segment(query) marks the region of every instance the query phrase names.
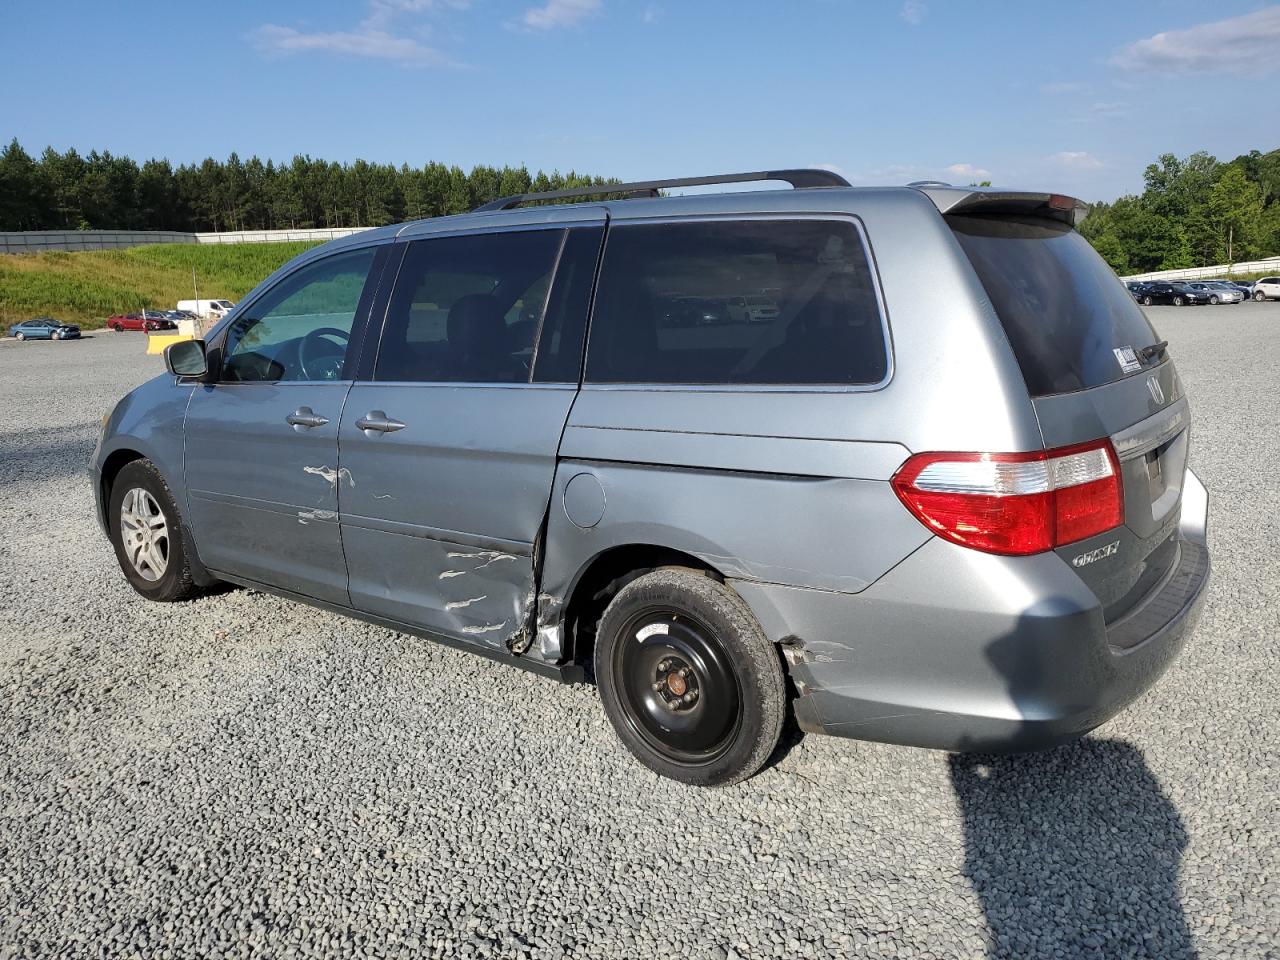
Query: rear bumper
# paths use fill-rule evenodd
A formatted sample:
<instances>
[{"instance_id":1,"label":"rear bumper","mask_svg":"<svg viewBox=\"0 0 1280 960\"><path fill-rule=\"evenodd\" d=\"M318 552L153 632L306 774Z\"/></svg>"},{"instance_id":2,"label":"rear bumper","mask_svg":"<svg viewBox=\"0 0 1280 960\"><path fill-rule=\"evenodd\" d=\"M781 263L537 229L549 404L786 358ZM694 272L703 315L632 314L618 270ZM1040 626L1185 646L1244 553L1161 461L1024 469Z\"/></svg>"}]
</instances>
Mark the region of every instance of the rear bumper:
<instances>
[{"instance_id":1,"label":"rear bumper","mask_svg":"<svg viewBox=\"0 0 1280 960\"><path fill-rule=\"evenodd\" d=\"M806 730L862 739L952 750L1006 751L1044 748L1080 736L1108 720L1154 684L1182 648L1198 620L1210 574L1206 542L1207 498L1200 481L1187 471L1179 532L1179 557L1169 575L1123 618L1107 625L1099 601L1062 558L1053 553L1018 558L990 556L934 538L865 591L851 595L740 581L733 584L755 611L770 638L783 644L796 693L795 711Z\"/></svg>"}]
</instances>

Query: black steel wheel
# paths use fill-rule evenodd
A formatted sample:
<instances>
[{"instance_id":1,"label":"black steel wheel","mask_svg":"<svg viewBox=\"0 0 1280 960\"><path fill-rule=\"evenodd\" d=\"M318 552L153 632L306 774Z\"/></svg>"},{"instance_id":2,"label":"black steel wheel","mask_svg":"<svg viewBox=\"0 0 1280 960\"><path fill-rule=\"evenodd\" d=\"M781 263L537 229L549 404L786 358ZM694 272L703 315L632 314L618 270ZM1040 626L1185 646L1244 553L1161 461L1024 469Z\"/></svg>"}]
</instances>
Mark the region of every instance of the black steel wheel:
<instances>
[{"instance_id":1,"label":"black steel wheel","mask_svg":"<svg viewBox=\"0 0 1280 960\"><path fill-rule=\"evenodd\" d=\"M642 576L620 589L601 619L595 654L596 676L605 710L621 740L649 769L682 782L707 786L734 783L755 773L771 754L779 739L785 706L785 691L780 657L741 598L727 586L699 571L668 567Z\"/></svg>"},{"instance_id":2,"label":"black steel wheel","mask_svg":"<svg viewBox=\"0 0 1280 960\"><path fill-rule=\"evenodd\" d=\"M622 633L631 640L618 645L609 665L616 686L624 702L626 721L652 748L674 762L697 763L712 760L725 751L738 724L741 698L737 679L723 649L708 627L685 613L665 606L646 607L630 618Z\"/></svg>"}]
</instances>

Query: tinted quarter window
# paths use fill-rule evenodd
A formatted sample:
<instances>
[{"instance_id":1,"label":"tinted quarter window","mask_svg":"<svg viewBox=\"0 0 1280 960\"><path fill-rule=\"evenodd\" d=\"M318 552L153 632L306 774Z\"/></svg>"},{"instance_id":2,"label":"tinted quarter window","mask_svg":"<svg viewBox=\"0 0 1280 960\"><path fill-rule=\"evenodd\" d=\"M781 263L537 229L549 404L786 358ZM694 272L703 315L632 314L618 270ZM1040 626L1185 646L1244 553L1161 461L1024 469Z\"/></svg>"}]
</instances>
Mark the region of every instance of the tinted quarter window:
<instances>
[{"instance_id":1,"label":"tinted quarter window","mask_svg":"<svg viewBox=\"0 0 1280 960\"><path fill-rule=\"evenodd\" d=\"M1114 351L1127 346L1138 350L1159 340L1140 309L1113 272L1081 235L1066 225L1038 219L951 216L946 219L976 271L1000 319L1032 396L1070 392L1111 383L1127 375ZM1175 292L1169 284L1155 284L1147 290L1154 295Z\"/></svg>"},{"instance_id":2,"label":"tinted quarter window","mask_svg":"<svg viewBox=\"0 0 1280 960\"><path fill-rule=\"evenodd\" d=\"M546 309L553 273L567 231L559 229L458 236L411 242L403 261L389 307L374 373L374 380L426 382L528 382L533 363L534 349Z\"/></svg>"},{"instance_id":3,"label":"tinted quarter window","mask_svg":"<svg viewBox=\"0 0 1280 960\"><path fill-rule=\"evenodd\" d=\"M370 248L329 257L309 265L284 278L241 315L230 327L225 344L222 377L223 381L309 381L340 379L359 304L376 251Z\"/></svg>"},{"instance_id":4,"label":"tinted quarter window","mask_svg":"<svg viewBox=\"0 0 1280 960\"><path fill-rule=\"evenodd\" d=\"M700 221L616 226L608 234L590 329L586 377L588 381L690 384L873 384L884 380L888 367L886 341L873 280L859 230L849 221L763 219L748 221Z\"/></svg>"}]
</instances>

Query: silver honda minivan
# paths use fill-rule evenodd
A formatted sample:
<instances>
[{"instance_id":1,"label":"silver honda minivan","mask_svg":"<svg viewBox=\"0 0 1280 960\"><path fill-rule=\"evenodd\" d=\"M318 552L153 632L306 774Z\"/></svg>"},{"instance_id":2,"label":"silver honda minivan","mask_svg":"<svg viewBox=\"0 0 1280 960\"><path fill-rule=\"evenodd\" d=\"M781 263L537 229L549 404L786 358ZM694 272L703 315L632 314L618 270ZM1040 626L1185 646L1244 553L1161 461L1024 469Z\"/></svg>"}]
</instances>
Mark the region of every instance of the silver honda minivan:
<instances>
[{"instance_id":1,"label":"silver honda minivan","mask_svg":"<svg viewBox=\"0 0 1280 960\"><path fill-rule=\"evenodd\" d=\"M149 600L176 601L220 580L266 590L572 682L593 678L618 737L650 769L690 784L725 785L752 775L769 757L789 716L805 731L959 751L1039 749L1088 732L1134 700L1164 672L1194 627L1209 576L1206 491L1187 466L1191 415L1172 358L1121 282L1073 227L1084 205L1060 194L927 184L857 190L827 171L796 170L619 185L503 198L471 213L371 230L312 249L267 278L202 340L169 347L166 372L131 392L106 419L92 465L99 517L131 586ZM791 189L668 196L665 188L762 180L789 182Z\"/></svg>"}]
</instances>

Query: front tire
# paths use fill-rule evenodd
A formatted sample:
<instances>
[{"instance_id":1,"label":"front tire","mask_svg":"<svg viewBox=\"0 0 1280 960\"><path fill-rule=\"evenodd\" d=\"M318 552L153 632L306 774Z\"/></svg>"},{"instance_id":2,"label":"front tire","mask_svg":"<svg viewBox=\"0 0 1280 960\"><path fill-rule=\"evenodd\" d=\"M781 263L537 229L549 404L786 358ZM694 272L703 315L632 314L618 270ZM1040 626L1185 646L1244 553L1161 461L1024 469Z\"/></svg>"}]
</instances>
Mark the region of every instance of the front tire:
<instances>
[{"instance_id":1,"label":"front tire","mask_svg":"<svg viewBox=\"0 0 1280 960\"><path fill-rule=\"evenodd\" d=\"M1209 298L1209 303L1212 305L1217 305L1220 303L1220 299L1216 295Z\"/></svg>"},{"instance_id":2,"label":"front tire","mask_svg":"<svg viewBox=\"0 0 1280 960\"><path fill-rule=\"evenodd\" d=\"M22 332L15 333L15 339L19 341L23 341L26 339L26 335Z\"/></svg>"},{"instance_id":3,"label":"front tire","mask_svg":"<svg viewBox=\"0 0 1280 960\"><path fill-rule=\"evenodd\" d=\"M1262 302L1266 299L1264 294L1261 292L1256 292L1253 296L1254 302Z\"/></svg>"},{"instance_id":4,"label":"front tire","mask_svg":"<svg viewBox=\"0 0 1280 960\"><path fill-rule=\"evenodd\" d=\"M1183 306L1185 303L1185 299L1179 296L1175 296L1172 301L1173 305L1179 307Z\"/></svg>"},{"instance_id":5,"label":"front tire","mask_svg":"<svg viewBox=\"0 0 1280 960\"><path fill-rule=\"evenodd\" d=\"M739 782L758 771L778 744L785 712L785 685L780 656L745 603L732 589L699 571L668 567L644 575L623 587L608 605L600 624L595 653L596 677L604 710L622 743L646 766L665 777L696 786L722 786Z\"/></svg>"},{"instance_id":6,"label":"front tire","mask_svg":"<svg viewBox=\"0 0 1280 960\"><path fill-rule=\"evenodd\" d=\"M142 459L131 462L122 468L112 484L108 508L110 537L123 573L135 591L150 601L168 602L186 599L196 593L182 522L175 500L163 477L151 461Z\"/></svg>"},{"instance_id":7,"label":"front tire","mask_svg":"<svg viewBox=\"0 0 1280 960\"><path fill-rule=\"evenodd\" d=\"M1149 306L1153 305L1153 298L1149 296L1144 296L1142 299L1142 305Z\"/></svg>"}]
</instances>

